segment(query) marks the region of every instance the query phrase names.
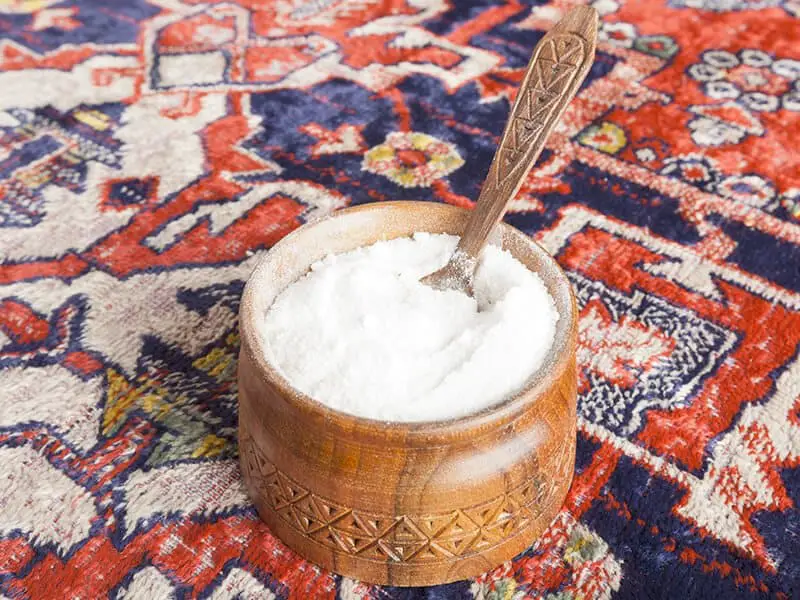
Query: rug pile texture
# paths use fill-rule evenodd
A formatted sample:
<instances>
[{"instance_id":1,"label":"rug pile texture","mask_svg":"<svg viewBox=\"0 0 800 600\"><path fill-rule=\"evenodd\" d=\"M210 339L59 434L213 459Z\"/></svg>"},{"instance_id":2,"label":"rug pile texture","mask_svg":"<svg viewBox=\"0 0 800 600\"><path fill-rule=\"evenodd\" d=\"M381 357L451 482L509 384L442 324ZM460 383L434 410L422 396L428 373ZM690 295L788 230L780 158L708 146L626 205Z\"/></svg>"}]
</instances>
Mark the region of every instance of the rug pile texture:
<instances>
[{"instance_id":1,"label":"rug pile texture","mask_svg":"<svg viewBox=\"0 0 800 600\"><path fill-rule=\"evenodd\" d=\"M540 541L513 561L477 579L428 589L386 589L340 578L303 561L279 542L258 519L241 483L236 442L237 309L245 279L268 247L304 222L349 205L408 198L471 207L493 154L533 45L574 2L415 0L127 0L0 0L0 598L177 598L587 600L614 598L800 598L800 3L796 0L596 0L601 22L597 62L508 213L507 221L536 238L564 266L574 287L580 312L578 447L575 478L566 505Z\"/></svg>"}]
</instances>

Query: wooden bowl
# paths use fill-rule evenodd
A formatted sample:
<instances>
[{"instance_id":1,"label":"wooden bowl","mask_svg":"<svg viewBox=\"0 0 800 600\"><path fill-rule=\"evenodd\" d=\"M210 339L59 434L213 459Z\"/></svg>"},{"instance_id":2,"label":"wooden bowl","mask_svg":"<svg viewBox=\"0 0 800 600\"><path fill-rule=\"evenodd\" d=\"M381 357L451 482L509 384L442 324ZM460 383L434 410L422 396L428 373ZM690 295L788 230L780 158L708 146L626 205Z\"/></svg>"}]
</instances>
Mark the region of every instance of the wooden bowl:
<instances>
[{"instance_id":1,"label":"wooden bowl","mask_svg":"<svg viewBox=\"0 0 800 600\"><path fill-rule=\"evenodd\" d=\"M553 346L543 365L516 396L480 412L459 419L422 423L383 422L351 416L329 408L295 390L265 359L254 323L263 317L277 294L308 271L309 265L327 255L421 231L456 234L462 232L469 212L446 205L423 202L390 202L350 208L297 230L273 247L253 273L245 289L240 312L241 348L239 363L239 448L244 481L262 519L283 542L307 559L337 573L372 583L401 586L435 585L476 576L515 556L537 539L559 510L572 480L576 436L576 307L568 280L552 258L525 235L508 225L501 226L503 247L541 277L555 301L560 316Z\"/></svg>"}]
</instances>

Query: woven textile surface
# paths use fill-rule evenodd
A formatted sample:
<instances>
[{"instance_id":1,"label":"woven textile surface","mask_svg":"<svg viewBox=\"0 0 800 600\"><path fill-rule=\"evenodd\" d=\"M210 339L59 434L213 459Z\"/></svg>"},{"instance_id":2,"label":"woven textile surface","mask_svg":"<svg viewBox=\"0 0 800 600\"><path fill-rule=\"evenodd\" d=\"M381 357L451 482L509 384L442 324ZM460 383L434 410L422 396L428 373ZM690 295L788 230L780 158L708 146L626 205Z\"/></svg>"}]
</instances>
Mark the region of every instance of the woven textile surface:
<instances>
[{"instance_id":1,"label":"woven textile surface","mask_svg":"<svg viewBox=\"0 0 800 600\"><path fill-rule=\"evenodd\" d=\"M243 489L238 463L236 370L238 303L247 275L271 245L304 222L344 206L408 198L471 207L492 157L525 66L537 40L573 3L569 0L533 5L517 0L125 0L0 0L0 598L272 598L413 599L800 598L800 2L793 0L596 0L602 23L596 63L509 211L506 221L535 237L566 268L580 309L578 443L575 479L564 508L540 540L513 561L477 579L431 588L380 588L333 575L299 559L261 524Z\"/></svg>"}]
</instances>

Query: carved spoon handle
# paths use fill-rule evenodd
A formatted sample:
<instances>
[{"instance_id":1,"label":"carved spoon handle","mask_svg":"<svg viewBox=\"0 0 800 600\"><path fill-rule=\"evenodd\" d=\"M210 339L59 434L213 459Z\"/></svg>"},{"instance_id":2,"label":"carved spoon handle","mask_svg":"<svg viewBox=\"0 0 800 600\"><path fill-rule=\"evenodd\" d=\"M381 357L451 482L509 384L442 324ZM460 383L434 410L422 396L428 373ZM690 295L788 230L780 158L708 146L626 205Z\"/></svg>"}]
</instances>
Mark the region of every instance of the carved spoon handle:
<instances>
[{"instance_id":1,"label":"carved spoon handle","mask_svg":"<svg viewBox=\"0 0 800 600\"><path fill-rule=\"evenodd\" d=\"M494 157L476 205L452 259L444 268L422 279L424 283L440 289L453 288L471 293L471 283L475 262L493 229L502 218L509 203L516 194L541 152L548 137L585 78L594 60L597 31L597 12L592 7L580 6L574 8L545 35L536 46L521 84L498 148Z\"/></svg>"},{"instance_id":2,"label":"carved spoon handle","mask_svg":"<svg viewBox=\"0 0 800 600\"><path fill-rule=\"evenodd\" d=\"M538 158L551 131L558 122L586 76L594 60L597 25L597 13L592 7L580 6L573 9L542 38L535 49L519 89L518 94L474 211L459 244L459 249L473 257L478 256L491 232L503 216L509 203L516 194Z\"/></svg>"}]
</instances>

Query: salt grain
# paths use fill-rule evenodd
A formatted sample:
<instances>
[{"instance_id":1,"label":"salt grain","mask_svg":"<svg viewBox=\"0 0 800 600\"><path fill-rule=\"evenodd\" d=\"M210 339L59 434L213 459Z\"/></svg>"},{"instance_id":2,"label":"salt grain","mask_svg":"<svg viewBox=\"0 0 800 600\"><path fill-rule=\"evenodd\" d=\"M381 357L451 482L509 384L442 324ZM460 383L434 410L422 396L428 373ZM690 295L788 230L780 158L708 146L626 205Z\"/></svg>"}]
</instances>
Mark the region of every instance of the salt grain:
<instances>
[{"instance_id":1,"label":"salt grain","mask_svg":"<svg viewBox=\"0 0 800 600\"><path fill-rule=\"evenodd\" d=\"M419 283L420 278L444 266L459 240L456 236L419 233L410 238L395 239L326 258L312 265L310 272L281 293L258 325L266 357L295 388L331 408L358 416L387 421L416 422L458 418L497 403L519 391L540 366L553 341L558 315L555 305L540 278L505 251L491 245L483 252L474 281L474 298L453 290L438 291Z\"/></svg>"}]
</instances>

